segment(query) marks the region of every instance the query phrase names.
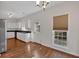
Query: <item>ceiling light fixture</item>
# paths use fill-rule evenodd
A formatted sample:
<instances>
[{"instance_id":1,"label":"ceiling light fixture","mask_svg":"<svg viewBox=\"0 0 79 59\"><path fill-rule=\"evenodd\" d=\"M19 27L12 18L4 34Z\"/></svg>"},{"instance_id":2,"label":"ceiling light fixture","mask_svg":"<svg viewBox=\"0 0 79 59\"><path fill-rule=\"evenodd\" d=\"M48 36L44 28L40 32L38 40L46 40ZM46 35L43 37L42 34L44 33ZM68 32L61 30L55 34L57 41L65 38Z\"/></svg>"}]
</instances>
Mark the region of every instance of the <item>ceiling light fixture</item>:
<instances>
[{"instance_id":1,"label":"ceiling light fixture","mask_svg":"<svg viewBox=\"0 0 79 59\"><path fill-rule=\"evenodd\" d=\"M45 1L36 1L36 5L43 8L44 11L45 9L49 3L49 1L47 0Z\"/></svg>"}]
</instances>

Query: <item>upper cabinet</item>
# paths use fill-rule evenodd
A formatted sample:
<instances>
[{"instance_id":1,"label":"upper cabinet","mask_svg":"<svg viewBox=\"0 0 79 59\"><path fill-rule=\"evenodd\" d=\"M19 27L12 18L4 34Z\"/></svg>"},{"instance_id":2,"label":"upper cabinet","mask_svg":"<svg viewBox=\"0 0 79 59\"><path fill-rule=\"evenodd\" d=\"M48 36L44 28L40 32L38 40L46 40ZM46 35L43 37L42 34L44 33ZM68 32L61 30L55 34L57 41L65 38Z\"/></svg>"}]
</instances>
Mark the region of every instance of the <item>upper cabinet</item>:
<instances>
[{"instance_id":1,"label":"upper cabinet","mask_svg":"<svg viewBox=\"0 0 79 59\"><path fill-rule=\"evenodd\" d=\"M53 16L53 30L68 30L68 14L64 15L56 16Z\"/></svg>"}]
</instances>

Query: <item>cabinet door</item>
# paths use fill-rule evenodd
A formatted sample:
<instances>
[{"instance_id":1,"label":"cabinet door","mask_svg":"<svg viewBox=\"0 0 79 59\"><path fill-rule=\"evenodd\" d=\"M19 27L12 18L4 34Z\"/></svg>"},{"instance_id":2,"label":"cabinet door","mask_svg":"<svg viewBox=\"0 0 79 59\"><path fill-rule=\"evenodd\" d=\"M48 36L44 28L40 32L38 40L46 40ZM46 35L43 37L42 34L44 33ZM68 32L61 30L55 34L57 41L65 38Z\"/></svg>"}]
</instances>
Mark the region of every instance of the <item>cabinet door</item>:
<instances>
[{"instance_id":1,"label":"cabinet door","mask_svg":"<svg viewBox=\"0 0 79 59\"><path fill-rule=\"evenodd\" d=\"M31 41L31 33L26 33L25 36L25 40L26 42Z\"/></svg>"},{"instance_id":2,"label":"cabinet door","mask_svg":"<svg viewBox=\"0 0 79 59\"><path fill-rule=\"evenodd\" d=\"M17 33L17 38L21 40L26 42L31 41L31 34L29 33Z\"/></svg>"},{"instance_id":3,"label":"cabinet door","mask_svg":"<svg viewBox=\"0 0 79 59\"><path fill-rule=\"evenodd\" d=\"M25 41L25 35L22 33L17 33L17 38L23 41Z\"/></svg>"},{"instance_id":4,"label":"cabinet door","mask_svg":"<svg viewBox=\"0 0 79 59\"><path fill-rule=\"evenodd\" d=\"M14 38L14 32L7 32L7 38Z\"/></svg>"},{"instance_id":5,"label":"cabinet door","mask_svg":"<svg viewBox=\"0 0 79 59\"><path fill-rule=\"evenodd\" d=\"M17 33L17 38L20 39L21 39L21 34L19 33Z\"/></svg>"},{"instance_id":6,"label":"cabinet door","mask_svg":"<svg viewBox=\"0 0 79 59\"><path fill-rule=\"evenodd\" d=\"M25 33L21 33L21 37L24 42L25 40Z\"/></svg>"}]
</instances>

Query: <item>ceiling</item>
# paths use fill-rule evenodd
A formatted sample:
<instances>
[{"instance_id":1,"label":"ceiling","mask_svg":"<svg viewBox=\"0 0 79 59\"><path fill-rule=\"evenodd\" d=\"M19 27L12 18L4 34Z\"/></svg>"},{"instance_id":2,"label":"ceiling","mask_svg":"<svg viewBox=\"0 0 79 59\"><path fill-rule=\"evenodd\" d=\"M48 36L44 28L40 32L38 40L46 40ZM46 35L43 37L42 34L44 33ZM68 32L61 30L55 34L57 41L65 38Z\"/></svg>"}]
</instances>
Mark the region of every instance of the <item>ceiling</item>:
<instances>
[{"instance_id":1,"label":"ceiling","mask_svg":"<svg viewBox=\"0 0 79 59\"><path fill-rule=\"evenodd\" d=\"M42 9L43 8L41 8L37 6L36 7L36 2L34 1L0 1L0 18L3 19L15 18L13 19L18 18L29 15L30 14L38 11ZM48 7L53 6L62 2L57 1L51 1L48 5ZM9 17L10 14L14 15L11 17Z\"/></svg>"}]
</instances>

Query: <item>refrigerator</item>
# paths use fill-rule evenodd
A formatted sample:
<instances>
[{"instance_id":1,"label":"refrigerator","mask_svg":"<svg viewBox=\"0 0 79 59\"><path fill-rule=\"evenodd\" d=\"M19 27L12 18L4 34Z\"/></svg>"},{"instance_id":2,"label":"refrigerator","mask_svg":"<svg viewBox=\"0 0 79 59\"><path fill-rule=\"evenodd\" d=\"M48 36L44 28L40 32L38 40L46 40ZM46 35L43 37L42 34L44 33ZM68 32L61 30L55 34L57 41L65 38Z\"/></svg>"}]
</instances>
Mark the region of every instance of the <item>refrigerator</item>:
<instances>
[{"instance_id":1,"label":"refrigerator","mask_svg":"<svg viewBox=\"0 0 79 59\"><path fill-rule=\"evenodd\" d=\"M5 24L6 26L5 21L4 19L0 19L0 53L5 52L7 49L7 44L6 33L6 29Z\"/></svg>"}]
</instances>

